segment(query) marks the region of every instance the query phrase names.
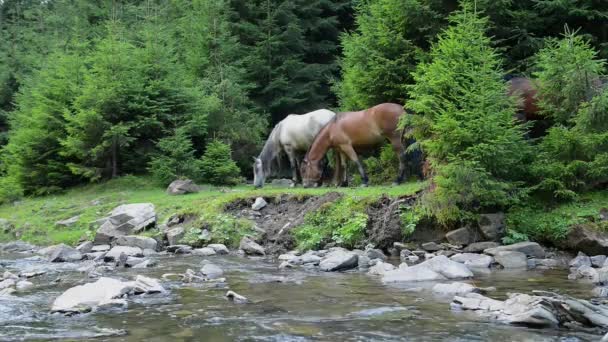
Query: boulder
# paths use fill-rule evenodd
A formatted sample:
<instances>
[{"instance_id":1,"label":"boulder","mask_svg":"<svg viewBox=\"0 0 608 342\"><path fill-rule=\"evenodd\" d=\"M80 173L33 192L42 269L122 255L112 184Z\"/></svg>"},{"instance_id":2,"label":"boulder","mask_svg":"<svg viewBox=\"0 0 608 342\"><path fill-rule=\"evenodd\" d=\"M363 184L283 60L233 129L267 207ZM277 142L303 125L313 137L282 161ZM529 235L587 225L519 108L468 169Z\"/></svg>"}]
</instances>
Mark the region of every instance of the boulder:
<instances>
[{"instance_id":1,"label":"boulder","mask_svg":"<svg viewBox=\"0 0 608 342\"><path fill-rule=\"evenodd\" d=\"M135 267L143 263L145 263L145 267L143 266L137 268L153 267L156 263L155 261L152 261L143 257L133 257L129 256L128 258L127 256L124 266L127 267Z\"/></svg>"},{"instance_id":2,"label":"boulder","mask_svg":"<svg viewBox=\"0 0 608 342\"><path fill-rule=\"evenodd\" d=\"M608 233L601 232L589 225L580 224L582 225L577 225L571 228L567 235L563 240L560 247L575 251L579 251L589 255L608 255Z\"/></svg>"},{"instance_id":3,"label":"boulder","mask_svg":"<svg viewBox=\"0 0 608 342\"><path fill-rule=\"evenodd\" d=\"M52 306L51 312L74 313L88 312L96 307L108 305L117 304L116 300L126 295L133 290L133 285L129 282L123 282L114 278L101 277L96 282L72 287L55 299Z\"/></svg>"},{"instance_id":4,"label":"boulder","mask_svg":"<svg viewBox=\"0 0 608 342\"><path fill-rule=\"evenodd\" d=\"M450 244L459 245L467 245L472 241L472 237L470 232L468 228L467 227L463 227L449 232L445 235L446 238Z\"/></svg>"},{"instance_id":5,"label":"boulder","mask_svg":"<svg viewBox=\"0 0 608 342\"><path fill-rule=\"evenodd\" d=\"M595 255L597 256L593 256L590 258L592 266L598 268L603 267L603 266L607 259L607 256L605 255Z\"/></svg>"},{"instance_id":6,"label":"boulder","mask_svg":"<svg viewBox=\"0 0 608 342\"><path fill-rule=\"evenodd\" d=\"M423 243L421 246L423 250L430 252L434 252L442 249L441 246L434 242L426 242L428 243Z\"/></svg>"},{"instance_id":7,"label":"boulder","mask_svg":"<svg viewBox=\"0 0 608 342\"><path fill-rule=\"evenodd\" d=\"M144 258L143 261L137 263L131 266L132 268L137 269L147 268L152 267L157 265L157 261L155 260ZM127 263L129 263L129 257L127 260Z\"/></svg>"},{"instance_id":8,"label":"boulder","mask_svg":"<svg viewBox=\"0 0 608 342\"><path fill-rule=\"evenodd\" d=\"M484 253L491 255L494 255L502 251L515 251L520 252L526 254L526 256L534 258L545 258L545 252L543 248L537 243L533 242L519 242L519 243L491 248L484 250Z\"/></svg>"},{"instance_id":9,"label":"boulder","mask_svg":"<svg viewBox=\"0 0 608 342\"><path fill-rule=\"evenodd\" d=\"M593 268L587 265L584 265L577 268L571 268L571 272L568 276L568 279L574 280L581 279L586 280L590 282L595 284L604 283L608 281L608 268Z\"/></svg>"},{"instance_id":10,"label":"boulder","mask_svg":"<svg viewBox=\"0 0 608 342\"><path fill-rule=\"evenodd\" d=\"M449 259L445 256L437 256L420 264L415 266L427 267L436 272L442 275L447 279L464 278L469 278L473 277L473 273L469 270L467 266Z\"/></svg>"},{"instance_id":11,"label":"boulder","mask_svg":"<svg viewBox=\"0 0 608 342\"><path fill-rule=\"evenodd\" d=\"M93 243L90 241L85 241L75 248L81 253L84 254L89 253L91 252L93 247Z\"/></svg>"},{"instance_id":12,"label":"boulder","mask_svg":"<svg viewBox=\"0 0 608 342\"><path fill-rule=\"evenodd\" d=\"M99 252L106 252L110 250L112 246L105 244L101 245L94 245L91 250L92 253Z\"/></svg>"},{"instance_id":13,"label":"boulder","mask_svg":"<svg viewBox=\"0 0 608 342\"><path fill-rule=\"evenodd\" d=\"M184 227L178 226L177 226L166 231L166 237L169 245L177 245L185 235L185 231Z\"/></svg>"},{"instance_id":14,"label":"boulder","mask_svg":"<svg viewBox=\"0 0 608 342\"><path fill-rule=\"evenodd\" d=\"M381 259L376 259L372 260L367 256L363 254L357 254L357 259L358 257L357 263L359 270L364 271L366 271L370 266L375 264L377 261L381 261Z\"/></svg>"},{"instance_id":15,"label":"boulder","mask_svg":"<svg viewBox=\"0 0 608 342\"><path fill-rule=\"evenodd\" d=\"M158 244L156 240L150 237L140 236L136 236L129 235L125 236L121 236L116 239L115 244L119 246L137 247L143 250L146 249L156 250Z\"/></svg>"},{"instance_id":16,"label":"boulder","mask_svg":"<svg viewBox=\"0 0 608 342\"><path fill-rule=\"evenodd\" d=\"M102 223L97 232L94 242L97 244L108 244L118 237L125 235L131 235L142 231L156 222L156 215L154 205L150 203L138 203L136 204L129 204L121 205L112 210L108 217L104 218Z\"/></svg>"},{"instance_id":17,"label":"boulder","mask_svg":"<svg viewBox=\"0 0 608 342\"><path fill-rule=\"evenodd\" d=\"M253 204L252 207L253 210L258 211L262 209L267 206L267 202L262 197L258 197Z\"/></svg>"},{"instance_id":18,"label":"boulder","mask_svg":"<svg viewBox=\"0 0 608 342\"><path fill-rule=\"evenodd\" d=\"M425 281L447 280L444 276L439 273L434 271L427 267L421 266L419 265L408 267L400 267L396 269L384 272L381 280L385 283L414 282Z\"/></svg>"},{"instance_id":19,"label":"boulder","mask_svg":"<svg viewBox=\"0 0 608 342\"><path fill-rule=\"evenodd\" d=\"M481 291L476 287L466 283L458 282L454 282L449 284L441 283L437 284L433 286L432 291L434 293L441 296L457 296L455 295L461 296L466 294Z\"/></svg>"},{"instance_id":20,"label":"boulder","mask_svg":"<svg viewBox=\"0 0 608 342\"><path fill-rule=\"evenodd\" d=\"M223 271L220 267L212 263L204 263L200 271L203 276L208 279L216 279L222 277L224 272Z\"/></svg>"},{"instance_id":21,"label":"boulder","mask_svg":"<svg viewBox=\"0 0 608 342\"><path fill-rule=\"evenodd\" d=\"M313 251L309 251L304 254L300 256L297 256L288 261L290 262L289 263L293 265L307 265L305 264L319 265L320 262L322 258L314 253Z\"/></svg>"},{"instance_id":22,"label":"boulder","mask_svg":"<svg viewBox=\"0 0 608 342\"><path fill-rule=\"evenodd\" d=\"M490 241L486 241L484 242L478 242L472 243L463 249L463 252L468 253L480 253L487 249L494 248L500 246L500 244L496 242Z\"/></svg>"},{"instance_id":23,"label":"boulder","mask_svg":"<svg viewBox=\"0 0 608 342\"><path fill-rule=\"evenodd\" d=\"M64 244L57 245L51 246L40 251L40 253L47 256L50 262L73 262L82 260L83 256L79 251L71 247Z\"/></svg>"},{"instance_id":24,"label":"boulder","mask_svg":"<svg viewBox=\"0 0 608 342\"><path fill-rule=\"evenodd\" d=\"M381 251L383 250L370 248L368 249L366 249L364 253L370 260L378 259L383 260L383 261L387 259L386 255Z\"/></svg>"},{"instance_id":25,"label":"boulder","mask_svg":"<svg viewBox=\"0 0 608 342\"><path fill-rule=\"evenodd\" d=\"M520 252L514 251L500 251L494 255L495 261L501 265L505 268L527 268L528 264L527 258L525 254Z\"/></svg>"},{"instance_id":26,"label":"boulder","mask_svg":"<svg viewBox=\"0 0 608 342\"><path fill-rule=\"evenodd\" d=\"M158 280L140 275L137 275L135 281L131 282L130 283L133 289L133 294L140 294L144 293L148 294L155 293L164 293L167 291L160 284Z\"/></svg>"},{"instance_id":27,"label":"boulder","mask_svg":"<svg viewBox=\"0 0 608 342\"><path fill-rule=\"evenodd\" d=\"M143 253L142 249L138 247L120 246L116 246L106 253L104 257L104 261L109 262L115 261L119 261L122 254L123 254L127 257L143 257Z\"/></svg>"},{"instance_id":28,"label":"boulder","mask_svg":"<svg viewBox=\"0 0 608 342\"><path fill-rule=\"evenodd\" d=\"M482 254L472 253L459 253L450 257L450 259L457 262L462 263L466 266L474 268L487 268L491 265L494 260L492 256Z\"/></svg>"},{"instance_id":29,"label":"boulder","mask_svg":"<svg viewBox=\"0 0 608 342\"><path fill-rule=\"evenodd\" d=\"M578 268L582 266L587 266L591 267L592 265L591 258L581 252L579 252L577 256L573 259L570 261L569 266L574 268Z\"/></svg>"},{"instance_id":30,"label":"boulder","mask_svg":"<svg viewBox=\"0 0 608 342\"><path fill-rule=\"evenodd\" d=\"M503 237L505 230L505 217L504 213L499 212L499 213L488 214L484 214L480 215L478 222L479 227L482 234L486 239L496 241Z\"/></svg>"},{"instance_id":31,"label":"boulder","mask_svg":"<svg viewBox=\"0 0 608 342\"><path fill-rule=\"evenodd\" d=\"M246 236L242 238L240 242L239 249L244 251L245 254L250 255L265 255L265 249L249 237Z\"/></svg>"},{"instance_id":32,"label":"boulder","mask_svg":"<svg viewBox=\"0 0 608 342\"><path fill-rule=\"evenodd\" d=\"M243 304L248 302L248 299L245 297L233 291L228 291L225 296L228 299L236 303Z\"/></svg>"},{"instance_id":33,"label":"boulder","mask_svg":"<svg viewBox=\"0 0 608 342\"><path fill-rule=\"evenodd\" d=\"M192 252L192 247L187 245L172 245L167 247L167 252L177 254L188 254Z\"/></svg>"},{"instance_id":34,"label":"boulder","mask_svg":"<svg viewBox=\"0 0 608 342\"><path fill-rule=\"evenodd\" d=\"M58 220L55 224L56 226L63 227L70 227L77 223L79 221L80 217L80 215L63 220L59 221Z\"/></svg>"},{"instance_id":35,"label":"boulder","mask_svg":"<svg viewBox=\"0 0 608 342\"><path fill-rule=\"evenodd\" d=\"M386 272L394 270L396 268L392 264L384 262L379 260L375 265L369 268L368 274L373 275L384 275Z\"/></svg>"},{"instance_id":36,"label":"boulder","mask_svg":"<svg viewBox=\"0 0 608 342\"><path fill-rule=\"evenodd\" d=\"M166 190L167 194L172 195L180 195L190 193L196 193L200 191L199 186L195 184L192 180L188 179L179 179L174 181L170 184Z\"/></svg>"},{"instance_id":37,"label":"boulder","mask_svg":"<svg viewBox=\"0 0 608 342\"><path fill-rule=\"evenodd\" d=\"M339 271L351 269L357 267L358 263L358 255L352 252L344 250L336 250L329 253L320 261L319 266L322 271Z\"/></svg>"},{"instance_id":38,"label":"boulder","mask_svg":"<svg viewBox=\"0 0 608 342\"><path fill-rule=\"evenodd\" d=\"M205 247L204 248L194 249L192 252L193 255L205 256L209 256L216 255L216 253L214 249L213 248Z\"/></svg>"},{"instance_id":39,"label":"boulder","mask_svg":"<svg viewBox=\"0 0 608 342\"><path fill-rule=\"evenodd\" d=\"M225 255L229 254L229 251L227 247L223 244L211 244L207 245L208 248L212 248L217 254L221 255Z\"/></svg>"},{"instance_id":40,"label":"boulder","mask_svg":"<svg viewBox=\"0 0 608 342\"><path fill-rule=\"evenodd\" d=\"M23 280L16 283L16 289L19 291L26 291L32 288L33 288L34 284L28 281Z\"/></svg>"}]
</instances>

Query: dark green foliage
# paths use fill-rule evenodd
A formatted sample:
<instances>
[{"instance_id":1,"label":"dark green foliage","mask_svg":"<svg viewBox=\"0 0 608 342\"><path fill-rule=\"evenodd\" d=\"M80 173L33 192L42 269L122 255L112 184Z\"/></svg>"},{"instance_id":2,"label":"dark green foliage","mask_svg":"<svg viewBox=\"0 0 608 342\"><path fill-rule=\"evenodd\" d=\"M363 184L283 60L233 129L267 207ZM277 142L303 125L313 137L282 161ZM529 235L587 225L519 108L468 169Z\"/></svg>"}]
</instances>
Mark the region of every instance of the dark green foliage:
<instances>
[{"instance_id":1,"label":"dark green foliage","mask_svg":"<svg viewBox=\"0 0 608 342\"><path fill-rule=\"evenodd\" d=\"M186 178L197 180L201 178L201 161L195 157L195 152L190 135L184 129L176 128L173 135L166 136L158 141L157 146L159 153L151 158L148 168L153 177L163 185L167 185L175 179Z\"/></svg>"},{"instance_id":2,"label":"dark green foliage","mask_svg":"<svg viewBox=\"0 0 608 342\"><path fill-rule=\"evenodd\" d=\"M600 88L599 76L604 71L605 61L597 59L597 53L580 35L567 32L562 40L550 40L545 48L538 54L535 74L538 78L540 104L545 115L558 124L551 128L538 146L538 158L531 169L538 182L533 189L551 199L570 200L578 197L577 193L608 182L608 90Z\"/></svg>"},{"instance_id":3,"label":"dark green foliage","mask_svg":"<svg viewBox=\"0 0 608 342\"><path fill-rule=\"evenodd\" d=\"M240 171L238 167L231 157L231 150L229 145L219 140L214 140L209 143L203 156L200 168L202 173L202 178L205 182L216 185L236 185L240 180L239 175Z\"/></svg>"},{"instance_id":4,"label":"dark green foliage","mask_svg":"<svg viewBox=\"0 0 608 342\"><path fill-rule=\"evenodd\" d=\"M519 181L525 172L525 163L529 148L523 137L524 129L514 121L515 109L513 99L506 96L506 85L502 80L502 72L500 58L486 35L487 20L474 11L467 1L461 10L451 17L452 25L441 34L437 43L431 50L432 62L420 64L414 74L415 83L410 92L412 98L407 107L417 113L403 123L413 127L412 133L424 151L433 168L435 188L423 197L423 206L444 225L454 223L482 210L501 208L517 203L522 194Z\"/></svg>"},{"instance_id":5,"label":"dark green foliage","mask_svg":"<svg viewBox=\"0 0 608 342\"><path fill-rule=\"evenodd\" d=\"M378 156L367 157L363 162L370 181L373 184L389 184L394 181L395 177L398 173L399 160L391 144L384 144L382 147ZM354 176L361 178L358 174Z\"/></svg>"}]
</instances>

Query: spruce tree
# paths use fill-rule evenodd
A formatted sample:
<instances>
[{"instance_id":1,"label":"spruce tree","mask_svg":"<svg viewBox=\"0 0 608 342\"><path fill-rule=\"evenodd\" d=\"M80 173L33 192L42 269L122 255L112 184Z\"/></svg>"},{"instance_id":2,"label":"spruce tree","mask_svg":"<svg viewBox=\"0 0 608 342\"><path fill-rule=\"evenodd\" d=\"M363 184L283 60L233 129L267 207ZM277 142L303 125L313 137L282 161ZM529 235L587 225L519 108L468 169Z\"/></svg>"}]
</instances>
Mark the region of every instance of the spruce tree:
<instances>
[{"instance_id":1,"label":"spruce tree","mask_svg":"<svg viewBox=\"0 0 608 342\"><path fill-rule=\"evenodd\" d=\"M520 198L521 190L519 181L525 175L525 162L528 155L528 146L523 137L524 129L514 121L515 105L513 98L508 97L499 55L491 45L491 40L485 35L488 25L488 19L479 15L468 1L463 1L462 8L450 17L451 26L441 33L437 42L431 50L432 62L420 64L414 73L415 85L410 87L412 100L407 103L407 108L416 113L412 117L412 132L431 163L435 188L426 194L422 206L442 224L453 224L483 210L503 208L516 203Z\"/></svg>"}]
</instances>

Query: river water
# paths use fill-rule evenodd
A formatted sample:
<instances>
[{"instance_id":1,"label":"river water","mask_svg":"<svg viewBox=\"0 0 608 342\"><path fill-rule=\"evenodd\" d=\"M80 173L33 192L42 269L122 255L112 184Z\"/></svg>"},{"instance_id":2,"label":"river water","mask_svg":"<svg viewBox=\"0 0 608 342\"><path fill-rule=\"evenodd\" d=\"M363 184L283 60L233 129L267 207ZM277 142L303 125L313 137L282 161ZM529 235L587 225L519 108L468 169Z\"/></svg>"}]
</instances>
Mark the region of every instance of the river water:
<instances>
[{"instance_id":1,"label":"river water","mask_svg":"<svg viewBox=\"0 0 608 342\"><path fill-rule=\"evenodd\" d=\"M45 340L49 339L76 340L98 338L105 341L389 341L595 341L602 337L565 330L537 329L502 325L485 321L468 312L450 311L450 298L435 297L429 290L432 284L417 283L406 286L383 285L378 278L361 273L325 273L303 268L278 271L277 263L261 259L255 260L234 256L205 257L225 270L226 283L185 284L180 281L162 281L163 286L169 290L169 294L130 297L128 309L111 309L69 317L49 313L52 302L65 290L80 283L95 281L75 270L83 264L51 264L45 261L24 259L23 255L0 255L0 271L24 272L47 269L47 274L29 280L37 286L14 297L0 298L0 340ZM491 298L504 299L508 292L529 293L533 290L548 290L581 298L590 298L591 286L580 282L567 280L567 270L538 271L497 271L478 273L470 283L480 287L496 287L496 291L489 294ZM124 269L105 275L129 280L140 274L160 279L164 273L182 273L189 268L198 270L204 257L188 256L161 256L157 267L142 270ZM228 289L250 298L249 304L234 304L223 297Z\"/></svg>"}]
</instances>

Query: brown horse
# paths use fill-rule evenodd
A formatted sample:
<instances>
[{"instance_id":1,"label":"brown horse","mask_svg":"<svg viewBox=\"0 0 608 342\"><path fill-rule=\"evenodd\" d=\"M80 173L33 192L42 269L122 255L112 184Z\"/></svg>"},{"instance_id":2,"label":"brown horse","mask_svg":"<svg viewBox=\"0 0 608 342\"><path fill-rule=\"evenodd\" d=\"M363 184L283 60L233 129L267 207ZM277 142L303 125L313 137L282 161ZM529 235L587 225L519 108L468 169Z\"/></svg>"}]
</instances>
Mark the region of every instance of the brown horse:
<instances>
[{"instance_id":1,"label":"brown horse","mask_svg":"<svg viewBox=\"0 0 608 342\"><path fill-rule=\"evenodd\" d=\"M388 139L399 157L399 172L396 183L403 182L405 170L405 158L404 149L401 139L401 132L398 128L399 119L405 112L402 105L391 103L383 103L363 111L340 113L323 128L319 132L313 141L302 163L301 172L304 187L308 187L316 184L320 181L322 172L320 162L329 149L334 149L336 158L334 180L339 185L346 183L346 158L356 163L364 186L368 184L368 178L361 162L358 157L356 150L366 149L372 146L377 146Z\"/></svg>"},{"instance_id":2,"label":"brown horse","mask_svg":"<svg viewBox=\"0 0 608 342\"><path fill-rule=\"evenodd\" d=\"M519 117L522 121L539 120L543 119L539 112L539 108L537 104L538 101L537 96L537 90L534 86L532 80L524 77L513 77L508 81L509 85L508 92L508 96L519 96L518 107L519 111L522 115Z\"/></svg>"}]
</instances>

